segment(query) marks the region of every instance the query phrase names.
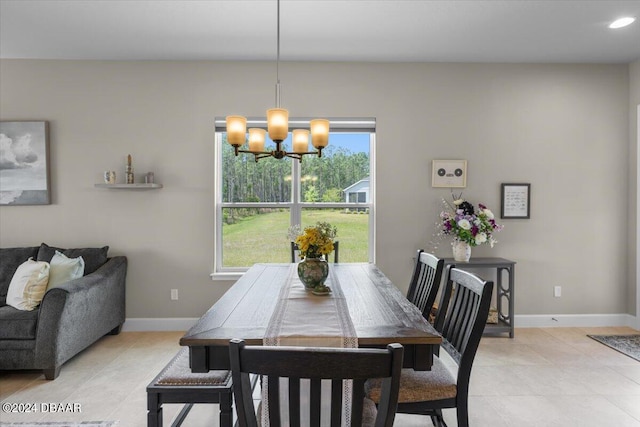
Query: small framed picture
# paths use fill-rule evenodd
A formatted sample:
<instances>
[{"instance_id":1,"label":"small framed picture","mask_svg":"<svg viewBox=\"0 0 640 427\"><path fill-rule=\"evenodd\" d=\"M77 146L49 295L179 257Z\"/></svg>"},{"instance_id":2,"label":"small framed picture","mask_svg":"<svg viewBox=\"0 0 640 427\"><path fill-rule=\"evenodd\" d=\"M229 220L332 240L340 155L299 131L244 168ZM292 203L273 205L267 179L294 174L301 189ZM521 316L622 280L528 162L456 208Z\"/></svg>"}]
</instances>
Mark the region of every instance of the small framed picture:
<instances>
[{"instance_id":1,"label":"small framed picture","mask_svg":"<svg viewBox=\"0 0 640 427\"><path fill-rule=\"evenodd\" d=\"M501 186L501 218L519 218L530 219L530 200L531 196L530 185L529 183L503 183Z\"/></svg>"},{"instance_id":2,"label":"small framed picture","mask_svg":"<svg viewBox=\"0 0 640 427\"><path fill-rule=\"evenodd\" d=\"M466 187L467 165L467 160L433 160L432 165L432 187L441 187L462 188Z\"/></svg>"}]
</instances>

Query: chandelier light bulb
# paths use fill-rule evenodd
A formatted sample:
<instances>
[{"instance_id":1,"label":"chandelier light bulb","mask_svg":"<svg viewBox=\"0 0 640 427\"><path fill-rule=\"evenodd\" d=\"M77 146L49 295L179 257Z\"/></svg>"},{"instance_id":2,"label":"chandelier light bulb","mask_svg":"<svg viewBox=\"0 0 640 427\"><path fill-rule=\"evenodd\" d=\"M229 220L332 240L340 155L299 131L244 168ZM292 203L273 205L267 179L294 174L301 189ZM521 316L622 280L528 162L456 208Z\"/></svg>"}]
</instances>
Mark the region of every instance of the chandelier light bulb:
<instances>
[{"instance_id":1,"label":"chandelier light bulb","mask_svg":"<svg viewBox=\"0 0 640 427\"><path fill-rule=\"evenodd\" d=\"M613 22L609 25L609 28L614 29L622 28L627 26L633 23L636 19L635 17L624 17L619 19L618 19Z\"/></svg>"},{"instance_id":2,"label":"chandelier light bulb","mask_svg":"<svg viewBox=\"0 0 640 427\"><path fill-rule=\"evenodd\" d=\"M310 126L312 138L312 145L316 148L323 148L327 146L329 137L329 130L330 124L328 120L324 119L315 119L310 121Z\"/></svg>"},{"instance_id":3,"label":"chandelier light bulb","mask_svg":"<svg viewBox=\"0 0 640 427\"><path fill-rule=\"evenodd\" d=\"M292 133L293 147L293 151L297 153L304 153L308 151L309 131L305 129L295 129Z\"/></svg>"},{"instance_id":4,"label":"chandelier light bulb","mask_svg":"<svg viewBox=\"0 0 640 427\"><path fill-rule=\"evenodd\" d=\"M235 146L240 146L245 143L246 135L246 125L247 119L242 116L226 116L227 136L227 140L230 145Z\"/></svg>"},{"instance_id":5,"label":"chandelier light bulb","mask_svg":"<svg viewBox=\"0 0 640 427\"><path fill-rule=\"evenodd\" d=\"M249 151L260 152L264 151L265 143L265 138L266 130L259 128L249 128L249 139L248 143L249 147Z\"/></svg>"}]
</instances>

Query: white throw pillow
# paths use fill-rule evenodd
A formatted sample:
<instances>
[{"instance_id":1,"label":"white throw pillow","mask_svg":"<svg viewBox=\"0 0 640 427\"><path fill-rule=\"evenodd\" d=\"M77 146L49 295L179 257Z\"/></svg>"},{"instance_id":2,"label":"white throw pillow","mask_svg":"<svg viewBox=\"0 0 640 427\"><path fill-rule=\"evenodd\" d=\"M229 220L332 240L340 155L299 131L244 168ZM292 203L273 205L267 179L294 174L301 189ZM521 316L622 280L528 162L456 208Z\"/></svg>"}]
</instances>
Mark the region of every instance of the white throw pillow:
<instances>
[{"instance_id":1,"label":"white throw pillow","mask_svg":"<svg viewBox=\"0 0 640 427\"><path fill-rule=\"evenodd\" d=\"M48 289L55 287L74 279L82 277L84 275L85 263L81 256L77 258L69 258L60 252L56 251L50 262L50 268Z\"/></svg>"},{"instance_id":2,"label":"white throw pillow","mask_svg":"<svg viewBox=\"0 0 640 427\"><path fill-rule=\"evenodd\" d=\"M42 261L35 261L31 258L19 266L13 276L8 289L6 303L11 306L19 310L32 311L40 304L47 289L50 268L49 263Z\"/></svg>"}]
</instances>

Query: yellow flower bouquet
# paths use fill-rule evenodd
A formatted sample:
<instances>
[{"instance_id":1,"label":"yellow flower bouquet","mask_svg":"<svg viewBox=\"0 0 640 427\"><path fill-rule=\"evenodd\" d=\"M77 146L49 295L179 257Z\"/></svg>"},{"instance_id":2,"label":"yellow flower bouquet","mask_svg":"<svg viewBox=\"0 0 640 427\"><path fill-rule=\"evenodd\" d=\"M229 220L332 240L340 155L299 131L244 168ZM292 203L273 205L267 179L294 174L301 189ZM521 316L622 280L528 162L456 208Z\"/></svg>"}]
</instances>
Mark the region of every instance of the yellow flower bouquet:
<instances>
[{"instance_id":1,"label":"yellow flower bouquet","mask_svg":"<svg viewBox=\"0 0 640 427\"><path fill-rule=\"evenodd\" d=\"M290 238L298 247L300 251L300 256L302 259L311 258L319 258L330 254L334 249L334 240L337 234L337 229L326 222L319 222L314 226L306 227L302 233L299 226L294 226L290 228L289 233Z\"/></svg>"}]
</instances>

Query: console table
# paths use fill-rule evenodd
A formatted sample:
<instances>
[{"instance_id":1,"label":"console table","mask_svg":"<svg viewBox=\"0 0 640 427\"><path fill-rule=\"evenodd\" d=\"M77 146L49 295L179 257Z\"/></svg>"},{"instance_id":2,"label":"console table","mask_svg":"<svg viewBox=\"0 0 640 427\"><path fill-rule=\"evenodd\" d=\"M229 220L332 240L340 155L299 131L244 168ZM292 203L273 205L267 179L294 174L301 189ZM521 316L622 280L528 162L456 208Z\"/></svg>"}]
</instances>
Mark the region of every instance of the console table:
<instances>
[{"instance_id":1,"label":"console table","mask_svg":"<svg viewBox=\"0 0 640 427\"><path fill-rule=\"evenodd\" d=\"M464 262L456 261L452 258L444 258L444 262L445 268L453 264L457 268L464 270L472 269L495 268L497 273L495 285L498 316L498 324L487 324L484 331L485 336L509 332L509 338L514 338L514 287L515 261L497 257L471 257L468 262ZM502 279L505 272L508 276L507 286L505 287ZM507 300L503 305L503 299Z\"/></svg>"}]
</instances>

